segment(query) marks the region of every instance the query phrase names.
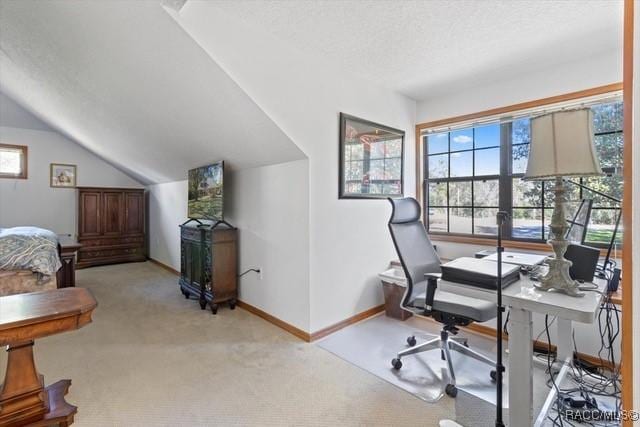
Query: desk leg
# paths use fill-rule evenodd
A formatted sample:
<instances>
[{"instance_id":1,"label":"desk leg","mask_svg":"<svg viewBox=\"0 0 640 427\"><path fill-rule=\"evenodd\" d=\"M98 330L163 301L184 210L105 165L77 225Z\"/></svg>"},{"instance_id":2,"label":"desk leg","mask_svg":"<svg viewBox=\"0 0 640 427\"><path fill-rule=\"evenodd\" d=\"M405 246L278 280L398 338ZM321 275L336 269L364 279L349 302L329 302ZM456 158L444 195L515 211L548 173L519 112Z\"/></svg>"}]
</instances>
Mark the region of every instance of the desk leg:
<instances>
[{"instance_id":1,"label":"desk leg","mask_svg":"<svg viewBox=\"0 0 640 427\"><path fill-rule=\"evenodd\" d=\"M532 375L533 371L532 316L530 311L510 307L511 313L510 318L511 328L509 339L509 427L531 427L533 419L533 379Z\"/></svg>"},{"instance_id":2,"label":"desk leg","mask_svg":"<svg viewBox=\"0 0 640 427\"><path fill-rule=\"evenodd\" d=\"M568 358L572 357L573 353L572 321L570 320L562 319L558 317L557 320L557 360L564 362Z\"/></svg>"}]
</instances>

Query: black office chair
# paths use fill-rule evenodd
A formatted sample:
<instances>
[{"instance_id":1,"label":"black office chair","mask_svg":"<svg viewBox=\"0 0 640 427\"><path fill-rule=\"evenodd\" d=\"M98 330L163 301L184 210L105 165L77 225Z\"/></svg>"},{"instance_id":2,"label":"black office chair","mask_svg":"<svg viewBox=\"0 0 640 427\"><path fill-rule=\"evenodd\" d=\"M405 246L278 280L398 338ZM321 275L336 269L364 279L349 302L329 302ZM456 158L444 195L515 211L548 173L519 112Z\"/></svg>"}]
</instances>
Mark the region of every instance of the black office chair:
<instances>
[{"instance_id":1,"label":"black office chair","mask_svg":"<svg viewBox=\"0 0 640 427\"><path fill-rule=\"evenodd\" d=\"M495 362L487 357L470 349L465 338L450 337L457 334L459 326L465 326L475 321L482 322L495 318L497 314L496 304L491 302L443 291L437 290L437 282L440 276L440 260L420 219L421 208L418 202L413 198L389 199L393 209L388 225L394 244L406 277L407 287L400 307L418 316L430 317L443 324L440 336L421 344L416 344L415 336L408 337L407 342L410 347L398 353L392 361L392 366L397 370L402 367L401 357L440 348L442 360L446 360L449 377L449 382L445 388L446 394L454 398L457 394L455 375L450 351L456 351L495 368ZM489 374L495 382L496 373L493 369Z\"/></svg>"}]
</instances>

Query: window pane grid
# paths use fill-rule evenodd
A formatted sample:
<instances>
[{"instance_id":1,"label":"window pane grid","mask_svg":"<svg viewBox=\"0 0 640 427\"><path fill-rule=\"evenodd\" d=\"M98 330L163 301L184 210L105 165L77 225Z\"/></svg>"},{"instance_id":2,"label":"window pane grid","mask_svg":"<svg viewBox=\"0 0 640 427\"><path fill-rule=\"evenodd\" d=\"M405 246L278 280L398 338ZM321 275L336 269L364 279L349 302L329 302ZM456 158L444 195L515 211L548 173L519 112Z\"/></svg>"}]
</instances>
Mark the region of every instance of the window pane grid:
<instances>
[{"instance_id":1,"label":"window pane grid","mask_svg":"<svg viewBox=\"0 0 640 427\"><path fill-rule=\"evenodd\" d=\"M479 203L475 200L477 183L481 183L492 179L498 182L500 175L499 167L500 155L500 124L495 124L479 128L472 128L426 136L423 140L425 147L425 166L428 170L428 177L425 181L425 198L428 209L427 227L433 232L473 234L477 231L483 234L488 234L486 227L480 231L477 226L477 221L486 222L487 213L499 210L497 199L494 203ZM488 169L478 170L478 156L489 156L493 153L495 159L493 159L494 170Z\"/></svg>"},{"instance_id":2,"label":"window pane grid","mask_svg":"<svg viewBox=\"0 0 640 427\"><path fill-rule=\"evenodd\" d=\"M541 181L524 184L519 182L525 171L530 147L530 134L529 117L517 120L441 133L436 135L439 142L439 148L429 153L431 135L425 137L425 166L427 170L424 189L426 206L431 210L427 226L431 232L465 235L493 233L490 219L499 208L512 212L512 220L508 227L507 239L544 242L551 236L548 227L554 206L553 181ZM594 105L594 137L602 167L620 168L622 164L623 133L622 128L622 102ZM582 198L593 199L593 210L586 241L600 244L611 237L620 204L592 191L567 184L570 212ZM618 173L610 176L591 178L575 178L576 182L618 199L622 199L622 178ZM490 192L478 193L492 178L499 182L496 193L500 195L497 207L494 200L486 200ZM468 185L463 183L471 183L464 200L450 191L451 185ZM431 219L436 210L446 216L446 223L434 228ZM446 197L431 197L431 192L436 190L437 186L446 187ZM428 169L436 160L447 165L434 173ZM505 191L499 191L504 184Z\"/></svg>"}]
</instances>

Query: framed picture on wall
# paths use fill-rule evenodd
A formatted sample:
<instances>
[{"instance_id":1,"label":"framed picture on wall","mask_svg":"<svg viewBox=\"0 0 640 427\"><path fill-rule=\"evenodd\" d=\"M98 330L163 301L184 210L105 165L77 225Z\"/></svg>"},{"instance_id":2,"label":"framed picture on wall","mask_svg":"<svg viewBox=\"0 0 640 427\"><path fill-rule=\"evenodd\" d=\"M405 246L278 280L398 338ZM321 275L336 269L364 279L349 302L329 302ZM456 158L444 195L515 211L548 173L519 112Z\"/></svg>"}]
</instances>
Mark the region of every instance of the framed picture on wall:
<instances>
[{"instance_id":1,"label":"framed picture on wall","mask_svg":"<svg viewBox=\"0 0 640 427\"><path fill-rule=\"evenodd\" d=\"M58 188L76 188L76 175L77 165L50 163L50 186Z\"/></svg>"},{"instance_id":2,"label":"framed picture on wall","mask_svg":"<svg viewBox=\"0 0 640 427\"><path fill-rule=\"evenodd\" d=\"M342 113L340 113L340 150L339 179L339 198L365 199L395 197L403 197L403 161L405 132Z\"/></svg>"}]
</instances>

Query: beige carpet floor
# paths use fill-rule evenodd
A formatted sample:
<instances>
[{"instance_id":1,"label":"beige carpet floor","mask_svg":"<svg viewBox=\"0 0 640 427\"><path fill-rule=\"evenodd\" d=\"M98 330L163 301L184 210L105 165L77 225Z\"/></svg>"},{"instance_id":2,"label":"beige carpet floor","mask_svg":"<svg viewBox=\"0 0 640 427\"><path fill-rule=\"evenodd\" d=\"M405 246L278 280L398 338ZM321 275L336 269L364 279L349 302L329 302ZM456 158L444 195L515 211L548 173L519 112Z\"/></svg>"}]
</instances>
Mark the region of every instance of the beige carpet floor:
<instances>
[{"instance_id":1,"label":"beige carpet floor","mask_svg":"<svg viewBox=\"0 0 640 427\"><path fill-rule=\"evenodd\" d=\"M453 399L443 399L437 404L429 404L312 344L306 343L242 309L230 310L223 306L215 317L208 311L201 311L196 301L187 301L180 293L174 275L150 263L135 263L93 268L77 271L77 286L89 288L98 301L93 323L80 330L39 340L35 349L37 365L48 385L62 378L71 378L73 383L66 400L79 407L75 426L285 426L436 426L439 419L453 416ZM0 352L0 373L3 377L7 355Z\"/></svg>"}]
</instances>

